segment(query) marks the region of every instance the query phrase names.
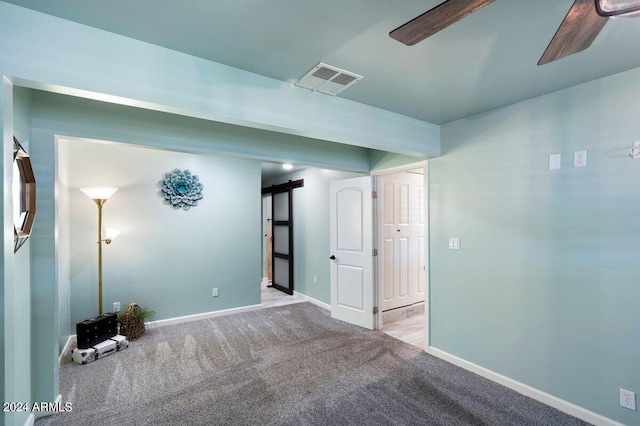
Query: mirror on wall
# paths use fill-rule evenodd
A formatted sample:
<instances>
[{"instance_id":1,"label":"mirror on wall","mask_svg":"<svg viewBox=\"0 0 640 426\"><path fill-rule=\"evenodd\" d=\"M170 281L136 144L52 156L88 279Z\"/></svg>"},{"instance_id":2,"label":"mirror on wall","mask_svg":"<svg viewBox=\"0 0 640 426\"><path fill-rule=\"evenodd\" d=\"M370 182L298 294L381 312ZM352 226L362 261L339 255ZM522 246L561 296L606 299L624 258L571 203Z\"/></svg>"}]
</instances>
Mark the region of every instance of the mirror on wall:
<instances>
[{"instance_id":1,"label":"mirror on wall","mask_svg":"<svg viewBox=\"0 0 640 426\"><path fill-rule=\"evenodd\" d=\"M13 185L12 189L13 197L14 242L14 254L24 244L30 235L34 221L36 212L36 184L30 158L17 139L14 136L13 157Z\"/></svg>"}]
</instances>

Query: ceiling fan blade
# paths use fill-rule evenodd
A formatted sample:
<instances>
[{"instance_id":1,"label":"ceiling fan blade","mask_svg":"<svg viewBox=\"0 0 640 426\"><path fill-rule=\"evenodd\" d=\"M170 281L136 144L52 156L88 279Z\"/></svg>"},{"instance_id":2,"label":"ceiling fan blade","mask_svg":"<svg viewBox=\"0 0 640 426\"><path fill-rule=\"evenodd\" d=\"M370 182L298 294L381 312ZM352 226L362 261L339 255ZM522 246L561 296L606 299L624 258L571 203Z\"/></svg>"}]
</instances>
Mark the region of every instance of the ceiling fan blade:
<instances>
[{"instance_id":1,"label":"ceiling fan blade","mask_svg":"<svg viewBox=\"0 0 640 426\"><path fill-rule=\"evenodd\" d=\"M496 0L447 0L389 33L391 37L409 46L414 45L432 35L495 1Z\"/></svg>"},{"instance_id":2,"label":"ceiling fan blade","mask_svg":"<svg viewBox=\"0 0 640 426\"><path fill-rule=\"evenodd\" d=\"M539 61L537 65L542 65L573 54L582 51L590 46L602 29L608 20L608 18L598 15L593 0L576 0L567 14Z\"/></svg>"}]
</instances>

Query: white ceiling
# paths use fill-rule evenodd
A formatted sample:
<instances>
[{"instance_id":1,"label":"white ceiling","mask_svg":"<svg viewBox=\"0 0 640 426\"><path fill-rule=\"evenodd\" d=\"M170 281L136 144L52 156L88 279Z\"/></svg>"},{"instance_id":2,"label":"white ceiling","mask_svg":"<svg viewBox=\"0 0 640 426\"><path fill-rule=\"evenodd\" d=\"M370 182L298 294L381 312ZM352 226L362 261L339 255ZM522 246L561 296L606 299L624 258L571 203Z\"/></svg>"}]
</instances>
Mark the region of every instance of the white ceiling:
<instances>
[{"instance_id":1,"label":"white ceiling","mask_svg":"<svg viewBox=\"0 0 640 426\"><path fill-rule=\"evenodd\" d=\"M293 0L190 0L186 2L149 0L8 0L10 2L74 21L284 81L294 81L320 61L363 75L362 81L342 92L339 96L437 124L444 123L640 66L640 19L611 19L592 46L586 51L541 67L535 65L572 4L573 0L499 0L415 46L408 47L390 38L388 32L438 4L440 0L325 0L321 2Z\"/></svg>"}]
</instances>

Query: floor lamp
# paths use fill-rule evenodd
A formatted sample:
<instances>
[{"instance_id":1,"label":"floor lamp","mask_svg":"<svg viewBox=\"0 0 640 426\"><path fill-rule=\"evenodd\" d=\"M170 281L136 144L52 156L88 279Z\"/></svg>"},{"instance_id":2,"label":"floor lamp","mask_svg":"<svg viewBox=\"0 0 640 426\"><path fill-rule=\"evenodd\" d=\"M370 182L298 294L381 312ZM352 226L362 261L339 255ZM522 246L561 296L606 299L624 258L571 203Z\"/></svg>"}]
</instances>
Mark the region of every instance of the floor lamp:
<instances>
[{"instance_id":1,"label":"floor lamp","mask_svg":"<svg viewBox=\"0 0 640 426\"><path fill-rule=\"evenodd\" d=\"M103 307L102 298L102 244L103 240L107 245L120 233L113 229L107 229L107 234L105 239L102 238L102 208L106 201L119 189L114 187L85 187L80 189L83 193L92 199L98 207L98 290L99 315L103 314L102 305Z\"/></svg>"}]
</instances>

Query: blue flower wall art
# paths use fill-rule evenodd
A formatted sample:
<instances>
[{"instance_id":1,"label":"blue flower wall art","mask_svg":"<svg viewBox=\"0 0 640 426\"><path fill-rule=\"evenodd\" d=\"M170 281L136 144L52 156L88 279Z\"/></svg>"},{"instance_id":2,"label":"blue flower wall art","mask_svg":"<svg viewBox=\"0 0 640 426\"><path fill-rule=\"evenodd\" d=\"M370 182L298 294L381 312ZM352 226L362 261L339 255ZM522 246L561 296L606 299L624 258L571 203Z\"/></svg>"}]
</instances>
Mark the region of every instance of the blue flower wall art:
<instances>
[{"instance_id":1,"label":"blue flower wall art","mask_svg":"<svg viewBox=\"0 0 640 426\"><path fill-rule=\"evenodd\" d=\"M200 183L197 175L192 175L189 170L182 171L178 169L174 169L173 171L165 173L164 179L158 182L161 189L159 193L164 199L164 203L173 207L173 209L180 209L187 210L198 205L198 201L203 198L202 190L204 186Z\"/></svg>"}]
</instances>

